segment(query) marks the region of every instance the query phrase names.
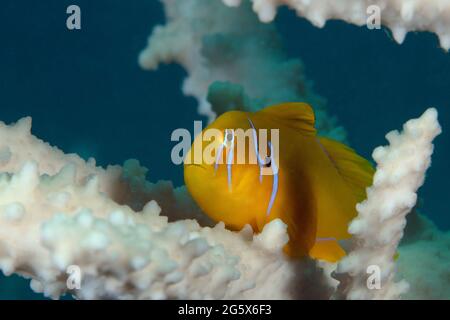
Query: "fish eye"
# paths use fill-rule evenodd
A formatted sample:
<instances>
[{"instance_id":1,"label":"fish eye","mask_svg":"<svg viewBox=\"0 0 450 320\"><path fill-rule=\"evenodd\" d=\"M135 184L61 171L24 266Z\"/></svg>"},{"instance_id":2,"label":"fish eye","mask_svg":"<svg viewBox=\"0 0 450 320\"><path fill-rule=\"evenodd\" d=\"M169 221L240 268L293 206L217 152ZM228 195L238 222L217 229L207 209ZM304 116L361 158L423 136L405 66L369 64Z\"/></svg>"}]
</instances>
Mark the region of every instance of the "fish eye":
<instances>
[{"instance_id":1,"label":"fish eye","mask_svg":"<svg viewBox=\"0 0 450 320\"><path fill-rule=\"evenodd\" d=\"M225 132L225 136L224 143L227 142L233 142L234 138L234 130L230 129L226 129Z\"/></svg>"},{"instance_id":2,"label":"fish eye","mask_svg":"<svg viewBox=\"0 0 450 320\"><path fill-rule=\"evenodd\" d=\"M264 167L269 168L267 167L271 167L271 158L266 156Z\"/></svg>"}]
</instances>

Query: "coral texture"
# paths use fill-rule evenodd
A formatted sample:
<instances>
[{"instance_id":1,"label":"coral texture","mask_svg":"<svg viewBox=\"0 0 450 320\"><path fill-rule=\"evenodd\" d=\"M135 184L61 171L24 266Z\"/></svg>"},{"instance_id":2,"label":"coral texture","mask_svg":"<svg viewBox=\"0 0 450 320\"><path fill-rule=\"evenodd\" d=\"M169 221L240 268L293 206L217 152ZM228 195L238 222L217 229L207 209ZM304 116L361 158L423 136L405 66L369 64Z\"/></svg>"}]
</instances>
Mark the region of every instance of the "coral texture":
<instances>
[{"instance_id":1,"label":"coral texture","mask_svg":"<svg viewBox=\"0 0 450 320\"><path fill-rule=\"evenodd\" d=\"M15 273L31 279L31 289L54 298L68 292L80 299L152 299L175 298L196 299L219 298L252 299L330 299L339 283L330 276L337 266L305 259L291 262L282 254L282 247L288 240L285 224L279 220L272 221L256 236L248 226L240 232L227 231L221 222L213 227L200 226L195 219L185 219L190 215L200 218L201 214L181 188L174 191L170 184L162 182L155 184L145 181L146 170L135 160L126 161L124 167L114 166L103 169L95 166L94 160L85 161L74 154L68 155L31 135L31 118L26 118L11 126L0 123L0 251L0 269L7 275ZM387 136L392 146L375 150L374 156L379 163L374 185L369 192L369 199L358 206L360 216L352 223L351 230L357 239L357 247L338 267L342 281L337 298L396 298L405 287L395 282L393 257L405 223L404 218L415 202L415 191L421 183L432 151L431 140L438 132L435 110L430 109L422 118L406 123L404 134L391 133ZM448 297L449 280L448 273L449 235L442 233L415 217L400 253L398 278L411 279L412 284L405 296L409 298ZM368 294L362 281L366 276L361 269L369 263L378 263L383 269L383 290ZM69 288L70 272L74 266L81 270L80 288ZM420 264L411 263L417 255L427 259ZM436 271L432 278L428 272L431 267ZM422 252L428 246L433 249ZM439 280L441 286L434 287Z\"/></svg>"},{"instance_id":2,"label":"coral texture","mask_svg":"<svg viewBox=\"0 0 450 320\"><path fill-rule=\"evenodd\" d=\"M30 133L31 121L26 117L13 126L0 125L0 252L0 268L7 275L16 273L32 279L31 288L55 299L68 291L80 299L114 298L119 299L148 299L179 298L194 299L223 298L271 298L308 297L312 294L319 298L326 298L331 292L323 273L310 260L292 264L284 258L281 248L287 241L286 227L279 219L268 224L261 234L255 236L249 227L238 233L227 231L222 224L211 227L200 227L196 220L181 220L169 222L167 216L160 216L161 208L153 199L137 212L130 207L139 207L143 198L158 198L166 215L175 214L175 218L181 218L174 208L184 209L188 213L194 212L189 201L175 191L170 192L165 184L142 183L142 176L145 171L136 161L128 161L124 168L113 166L103 169L96 167L93 160L86 162L75 155L67 155L36 138ZM66 284L71 266L77 266L82 272L81 289L69 290ZM315 276L302 278L306 274L296 270L310 270Z\"/></svg>"},{"instance_id":3,"label":"coral texture","mask_svg":"<svg viewBox=\"0 0 450 320\"><path fill-rule=\"evenodd\" d=\"M353 236L356 245L352 252L338 264L337 277L341 282L338 288L338 293L344 295L349 299L396 299L408 290L408 284L404 281L394 281L396 267L394 258L406 224L406 215L416 206L418 188L424 183L426 171L431 163L431 155L433 151L432 141L441 131L437 118L437 111L431 107L420 118L408 121L403 128L403 132L393 131L385 136L391 145L384 147L379 147L374 150L373 157L377 164L377 168L372 186L367 189L367 199L357 206L358 215L350 224L349 231ZM373 267L378 268L380 275L380 288L374 289L368 284L368 273L374 272Z\"/></svg>"},{"instance_id":4,"label":"coral texture","mask_svg":"<svg viewBox=\"0 0 450 320\"><path fill-rule=\"evenodd\" d=\"M430 108L421 118L407 122L402 133L392 132L387 135L390 146L377 148L373 155L378 165L373 186L368 189L368 199L357 206L359 216L349 225L355 241L351 253L337 265L304 259L292 262L283 255L282 247L288 240L285 223L277 219L267 224L261 234L254 234L249 226L238 232L227 231L222 223L215 225L201 212L183 187L174 189L169 181L150 182L146 180L147 170L136 160L129 160L122 166L97 167L93 158L85 161L75 154L66 154L33 136L31 132L31 118L25 118L13 125L0 124L0 269L7 275L18 274L31 279L31 289L53 298L69 293L80 299L224 299L341 299L450 298L450 233L439 232L431 223L416 213L407 215L416 204L417 190L423 183L433 149L432 140L440 131L436 111ZM345 132L325 113L325 101L313 92L311 84L305 78L301 61L286 58L273 25L260 23L246 0L240 10L225 7L220 0L163 0L167 17L167 25L155 28L139 60L142 67L153 70L162 62L177 62L190 73L183 86L184 93L198 98L200 112L212 119L218 114L236 108L253 111L266 105L282 101L306 101L315 106L319 133L345 141ZM443 48L450 48L450 4L445 0L376 1L288 0L253 0L253 8L263 22L273 20L278 5L287 4L318 26L323 26L328 19L337 18L360 25L367 23L367 5L376 4L382 9L382 21L391 28L397 41L402 42L408 30L426 30L438 33ZM381 288L369 290L367 266L378 266L381 271ZM72 270L81 270L80 288L72 288ZM241 0L221 0L230 6L240 6ZM407 219L406 236L402 239Z\"/></svg>"},{"instance_id":5,"label":"coral texture","mask_svg":"<svg viewBox=\"0 0 450 320\"><path fill-rule=\"evenodd\" d=\"M398 250L399 256L397 263L398 270L397 275L397 280L406 279L410 287L409 291L400 296L404 299L450 299L450 232L445 233L438 230L432 223L422 216L418 216L414 219L426 221L425 223L417 229L412 230L412 234L416 237L413 241L404 241L408 238L402 239L402 243ZM410 224L415 222L409 220L407 229L411 227Z\"/></svg>"},{"instance_id":6,"label":"coral texture","mask_svg":"<svg viewBox=\"0 0 450 320\"><path fill-rule=\"evenodd\" d=\"M183 92L187 95L195 97L199 104L199 113L208 116L210 121L225 111L239 109L254 111L271 104L290 101L305 101L314 106L316 117L316 126L320 133L341 141L345 140L346 134L343 128L338 126L335 119L326 113L324 99L313 92L311 82L305 78L302 61L295 59L290 59L286 57L275 27L271 24L261 24L247 2L238 10L224 6L219 0L162 0L167 18L167 25L155 27L149 39L147 48L140 53L139 62L142 68L150 70L156 69L160 63L178 62L189 74L183 85Z\"/></svg>"},{"instance_id":7,"label":"coral texture","mask_svg":"<svg viewBox=\"0 0 450 320\"><path fill-rule=\"evenodd\" d=\"M375 5L380 8L381 18L382 24L390 28L396 41L402 43L406 35L410 31L428 31L436 33L440 40L441 47L447 50L450 49L450 2L446 0L340 0L342 1L330 0L251 0L253 3L253 9L258 15L260 20L264 22L270 22L275 18L278 6L282 5L286 5L295 10L298 15L306 18L317 27L323 27L327 20L338 19L361 26L366 24L369 16L368 11L369 6ZM226 5L234 7L241 4L242 0L222 0Z\"/></svg>"}]
</instances>

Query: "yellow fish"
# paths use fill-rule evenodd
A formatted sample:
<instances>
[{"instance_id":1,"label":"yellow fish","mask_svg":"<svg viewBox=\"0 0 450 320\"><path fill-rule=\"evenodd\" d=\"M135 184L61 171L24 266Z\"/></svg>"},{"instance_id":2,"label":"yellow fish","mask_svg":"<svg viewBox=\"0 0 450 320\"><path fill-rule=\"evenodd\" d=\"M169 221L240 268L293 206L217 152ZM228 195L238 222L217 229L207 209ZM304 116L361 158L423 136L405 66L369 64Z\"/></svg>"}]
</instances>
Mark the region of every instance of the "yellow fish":
<instances>
[{"instance_id":1,"label":"yellow fish","mask_svg":"<svg viewBox=\"0 0 450 320\"><path fill-rule=\"evenodd\" d=\"M257 232L261 232L265 224L278 217L287 225L289 241L283 249L288 256L296 258L308 255L313 258L332 262L336 262L346 254L337 241L352 237L347 231L349 222L356 216L356 204L366 197L365 189L371 184L374 171L370 163L348 147L338 142L316 135L314 113L310 106L304 103L287 103L269 107L255 113L238 111L232 111L222 114L201 133L214 128L221 135L208 141L203 134L196 137L192 146L185 158L184 171L185 183L190 193L203 211L215 221L223 221L230 230L239 230L248 223ZM232 144L228 151L228 156L223 155L225 149L220 146L233 141L233 136L239 128L254 133L253 144L249 144L246 160L250 162L250 153L254 152L257 159L256 163L237 163L237 146ZM262 157L257 146L258 139L261 138L260 129L265 129L270 132L266 157ZM202 161L194 163L193 154L195 149L204 152L214 150L213 155L216 159L216 163ZM278 159L274 159L275 152L270 140L275 137L270 129L278 129ZM272 168L273 175L261 175L261 169Z\"/></svg>"}]
</instances>

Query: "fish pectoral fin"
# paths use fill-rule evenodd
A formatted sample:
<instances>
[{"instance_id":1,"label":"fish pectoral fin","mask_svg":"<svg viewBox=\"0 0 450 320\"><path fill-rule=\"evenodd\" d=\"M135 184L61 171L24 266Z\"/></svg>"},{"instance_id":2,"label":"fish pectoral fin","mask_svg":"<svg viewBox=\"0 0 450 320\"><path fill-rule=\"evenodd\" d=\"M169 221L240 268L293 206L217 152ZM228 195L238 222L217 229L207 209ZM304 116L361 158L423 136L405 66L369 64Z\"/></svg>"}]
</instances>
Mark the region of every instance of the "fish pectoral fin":
<instances>
[{"instance_id":1,"label":"fish pectoral fin","mask_svg":"<svg viewBox=\"0 0 450 320\"><path fill-rule=\"evenodd\" d=\"M323 241L317 241L314 246L310 249L309 254L310 257L319 260L324 260L328 262L332 262L333 263L338 261L344 257L346 253L339 244L336 240L327 240Z\"/></svg>"},{"instance_id":2,"label":"fish pectoral fin","mask_svg":"<svg viewBox=\"0 0 450 320\"><path fill-rule=\"evenodd\" d=\"M372 184L373 176L375 171L369 161L359 155L351 148L343 144L324 137L320 137L319 142L325 150L327 155L335 166L338 172L352 191L357 202L362 202L366 197L366 188Z\"/></svg>"}]
</instances>

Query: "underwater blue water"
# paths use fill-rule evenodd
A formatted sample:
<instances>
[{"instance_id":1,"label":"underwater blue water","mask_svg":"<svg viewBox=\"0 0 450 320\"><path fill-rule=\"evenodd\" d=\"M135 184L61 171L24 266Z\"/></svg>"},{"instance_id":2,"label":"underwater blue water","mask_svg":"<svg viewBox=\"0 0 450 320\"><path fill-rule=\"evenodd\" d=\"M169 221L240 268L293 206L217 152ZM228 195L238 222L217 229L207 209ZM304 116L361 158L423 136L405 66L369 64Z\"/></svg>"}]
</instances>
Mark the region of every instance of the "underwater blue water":
<instances>
[{"instance_id":1,"label":"underwater blue water","mask_svg":"<svg viewBox=\"0 0 450 320\"><path fill-rule=\"evenodd\" d=\"M193 131L193 120L206 120L196 114L196 100L182 95L180 88L185 73L181 67L173 65L164 66L155 72L142 71L137 64L137 57L153 27L165 20L160 2L153 0L124 1L120 0L45 0L41 1L1 0L0 8L0 120L9 123L28 115L33 117L33 134L67 152L76 152L85 157L94 156L100 165L122 164L125 159L136 158L149 169L149 180L168 179L180 186L183 182L182 168L172 164L170 160L171 143L170 134L176 128L186 128ZM432 106L438 109L443 132L436 140L435 151L425 185L420 190L419 195L422 199L421 212L429 217L442 229L450 229L450 218L447 200L449 196L448 185L450 178L447 161L450 157L450 134L447 129L450 124L450 55L439 48L436 36L426 33L409 34L403 45L396 44L385 30L371 31L336 21L329 22L325 28L318 29L288 10L282 9L276 21L289 56L301 58L304 63L307 78L314 81L316 92L327 99L329 113L336 116L348 132L351 145L363 155L369 158L374 147L385 143L384 134L393 129L399 129L406 120L418 116L428 107ZM29 281L19 281L15 278L0 279L0 298L38 298L27 289ZM65 27L66 9L69 4L78 4L82 9L82 31L71 32Z\"/></svg>"}]
</instances>

